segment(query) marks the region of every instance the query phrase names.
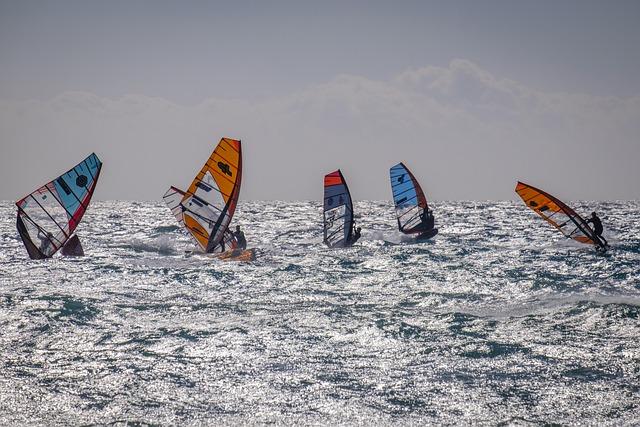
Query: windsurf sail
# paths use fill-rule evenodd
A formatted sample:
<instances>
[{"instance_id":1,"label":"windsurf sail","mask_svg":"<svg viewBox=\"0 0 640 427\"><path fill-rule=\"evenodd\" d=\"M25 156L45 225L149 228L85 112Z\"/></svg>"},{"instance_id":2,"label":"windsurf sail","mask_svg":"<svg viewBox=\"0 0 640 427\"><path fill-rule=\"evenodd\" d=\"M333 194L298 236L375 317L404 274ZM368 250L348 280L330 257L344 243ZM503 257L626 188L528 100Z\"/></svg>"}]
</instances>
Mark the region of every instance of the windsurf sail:
<instances>
[{"instance_id":1,"label":"windsurf sail","mask_svg":"<svg viewBox=\"0 0 640 427\"><path fill-rule=\"evenodd\" d=\"M348 187L344 178L340 170L337 170L324 176L324 201L323 208L324 230L324 242L330 247L344 247L350 244L354 221L352 201Z\"/></svg>"},{"instance_id":2,"label":"windsurf sail","mask_svg":"<svg viewBox=\"0 0 640 427\"><path fill-rule=\"evenodd\" d=\"M184 209L181 203L182 199L187 196L185 192L173 186L168 190L163 197L163 199L180 225L186 228L183 215ZM235 249L237 245L235 238L231 232L227 229L224 236L224 247L227 248ZM191 230L188 230L190 236L195 244L200 246L203 252L206 248L201 245L200 240L195 237ZM219 245L221 249L223 245Z\"/></svg>"},{"instance_id":3,"label":"windsurf sail","mask_svg":"<svg viewBox=\"0 0 640 427\"><path fill-rule=\"evenodd\" d=\"M402 162L390 168L390 180L399 230L406 234L422 233L426 231L422 219L422 215L424 211L428 206L426 198L418 182L408 168Z\"/></svg>"},{"instance_id":4,"label":"windsurf sail","mask_svg":"<svg viewBox=\"0 0 640 427\"><path fill-rule=\"evenodd\" d=\"M561 201L553 196L541 190L522 182L518 182L515 191L522 199L527 206L539 215L546 221L558 229L562 234L579 242L604 247L603 243L584 219L571 208Z\"/></svg>"},{"instance_id":5,"label":"windsurf sail","mask_svg":"<svg viewBox=\"0 0 640 427\"><path fill-rule=\"evenodd\" d=\"M17 217L17 229L31 259L42 259L52 257L70 239L89 205L103 164L93 152L75 167L16 202L18 208Z\"/></svg>"},{"instance_id":6,"label":"windsurf sail","mask_svg":"<svg viewBox=\"0 0 640 427\"><path fill-rule=\"evenodd\" d=\"M231 243L232 236L228 229L237 205L241 183L242 167L241 142L230 138L222 138L205 164L186 192L172 186L165 194L163 198L176 218L187 230L204 252L219 252L228 248Z\"/></svg>"}]
</instances>

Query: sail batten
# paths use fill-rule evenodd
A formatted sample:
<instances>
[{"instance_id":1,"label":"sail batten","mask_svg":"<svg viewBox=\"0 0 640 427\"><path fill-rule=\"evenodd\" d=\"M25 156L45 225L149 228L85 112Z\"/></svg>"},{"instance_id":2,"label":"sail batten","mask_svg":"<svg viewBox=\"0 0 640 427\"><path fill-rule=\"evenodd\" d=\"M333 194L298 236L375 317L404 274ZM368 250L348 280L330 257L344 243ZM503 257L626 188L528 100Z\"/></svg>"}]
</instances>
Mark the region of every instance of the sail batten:
<instances>
[{"instance_id":1,"label":"sail batten","mask_svg":"<svg viewBox=\"0 0 640 427\"><path fill-rule=\"evenodd\" d=\"M18 209L16 224L20 236L26 248L29 255L32 259L40 259L52 257L72 237L75 230L88 207L100 174L102 164L96 155L93 153L71 169L16 202Z\"/></svg>"}]
</instances>

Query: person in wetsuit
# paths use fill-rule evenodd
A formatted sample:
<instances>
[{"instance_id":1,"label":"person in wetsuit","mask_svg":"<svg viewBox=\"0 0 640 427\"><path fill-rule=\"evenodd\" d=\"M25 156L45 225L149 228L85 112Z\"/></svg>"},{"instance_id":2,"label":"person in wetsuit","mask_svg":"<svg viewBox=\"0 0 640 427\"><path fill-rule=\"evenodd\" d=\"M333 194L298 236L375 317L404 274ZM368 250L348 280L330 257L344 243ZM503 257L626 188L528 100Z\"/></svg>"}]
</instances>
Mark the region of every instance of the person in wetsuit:
<instances>
[{"instance_id":1,"label":"person in wetsuit","mask_svg":"<svg viewBox=\"0 0 640 427\"><path fill-rule=\"evenodd\" d=\"M237 243L237 247L242 250L245 250L247 245L246 239L244 234L241 230L239 225L236 226L236 231L232 233Z\"/></svg>"},{"instance_id":2,"label":"person in wetsuit","mask_svg":"<svg viewBox=\"0 0 640 427\"><path fill-rule=\"evenodd\" d=\"M591 217L585 221L589 223L593 224L593 229L595 234L604 242L605 246L608 246L608 242L606 240L602 235L603 231L603 227L602 223L600 219L597 215L596 212L592 212Z\"/></svg>"},{"instance_id":3,"label":"person in wetsuit","mask_svg":"<svg viewBox=\"0 0 640 427\"><path fill-rule=\"evenodd\" d=\"M349 244L352 245L357 242L357 241L361 236L361 227L356 227L354 222L352 234L350 239Z\"/></svg>"},{"instance_id":4,"label":"person in wetsuit","mask_svg":"<svg viewBox=\"0 0 640 427\"><path fill-rule=\"evenodd\" d=\"M54 237L52 233L50 232L46 232L39 230L38 231L37 237L40 239L41 243L40 247L40 251L46 255L50 255L48 253L50 246L52 246Z\"/></svg>"},{"instance_id":5,"label":"person in wetsuit","mask_svg":"<svg viewBox=\"0 0 640 427\"><path fill-rule=\"evenodd\" d=\"M420 216L424 229L424 231L429 231L433 229L434 227L434 218L432 210L427 207L429 206L425 206L423 211L421 215Z\"/></svg>"}]
</instances>

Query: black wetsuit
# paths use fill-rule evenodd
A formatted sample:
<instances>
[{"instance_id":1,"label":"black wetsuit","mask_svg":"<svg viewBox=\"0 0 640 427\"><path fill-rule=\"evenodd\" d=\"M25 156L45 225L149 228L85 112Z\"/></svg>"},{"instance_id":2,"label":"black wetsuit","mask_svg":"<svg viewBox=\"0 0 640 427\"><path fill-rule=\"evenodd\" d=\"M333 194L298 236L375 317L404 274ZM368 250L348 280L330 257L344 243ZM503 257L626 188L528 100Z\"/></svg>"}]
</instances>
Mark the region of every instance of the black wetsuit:
<instances>
[{"instance_id":1,"label":"black wetsuit","mask_svg":"<svg viewBox=\"0 0 640 427\"><path fill-rule=\"evenodd\" d=\"M233 233L234 236L236 240L238 248L243 250L246 249L247 243L243 232L239 230Z\"/></svg>"},{"instance_id":2,"label":"black wetsuit","mask_svg":"<svg viewBox=\"0 0 640 427\"><path fill-rule=\"evenodd\" d=\"M361 233L359 231L355 230L353 230L350 240L349 244L352 245L357 242L357 240L361 237Z\"/></svg>"},{"instance_id":3,"label":"black wetsuit","mask_svg":"<svg viewBox=\"0 0 640 427\"><path fill-rule=\"evenodd\" d=\"M594 232L599 238L603 240L605 246L608 246L608 242L606 240L602 235L603 231L603 226L601 221L599 217L595 216L590 217L586 222L588 223L592 223Z\"/></svg>"},{"instance_id":4,"label":"black wetsuit","mask_svg":"<svg viewBox=\"0 0 640 427\"><path fill-rule=\"evenodd\" d=\"M426 229L428 230L432 230L434 227L434 217L432 213L429 213L429 214L426 219Z\"/></svg>"},{"instance_id":5,"label":"black wetsuit","mask_svg":"<svg viewBox=\"0 0 640 427\"><path fill-rule=\"evenodd\" d=\"M424 231L429 231L433 229L434 227L434 217L431 211L429 210L425 210L421 215L421 219Z\"/></svg>"}]
</instances>

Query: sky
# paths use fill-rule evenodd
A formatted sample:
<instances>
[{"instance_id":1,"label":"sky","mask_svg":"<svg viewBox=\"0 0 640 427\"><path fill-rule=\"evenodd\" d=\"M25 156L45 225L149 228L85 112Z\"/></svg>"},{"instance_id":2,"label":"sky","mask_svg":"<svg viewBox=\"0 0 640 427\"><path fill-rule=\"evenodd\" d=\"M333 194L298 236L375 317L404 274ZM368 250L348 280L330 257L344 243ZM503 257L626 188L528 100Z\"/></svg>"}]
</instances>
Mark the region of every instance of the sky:
<instances>
[{"instance_id":1,"label":"sky","mask_svg":"<svg viewBox=\"0 0 640 427\"><path fill-rule=\"evenodd\" d=\"M385 1L233 1L0 1L0 200L16 200L68 169L93 151L105 162L95 197L99 199L159 200L170 185L186 188L223 135L243 141L244 166L241 199L319 200L322 196L322 175L341 167L355 199L391 199L387 169L403 160L421 182L428 197L436 200L479 199L515 199L514 186L520 179L567 200L640 199L640 48L640 2L636 1Z\"/></svg>"}]
</instances>

